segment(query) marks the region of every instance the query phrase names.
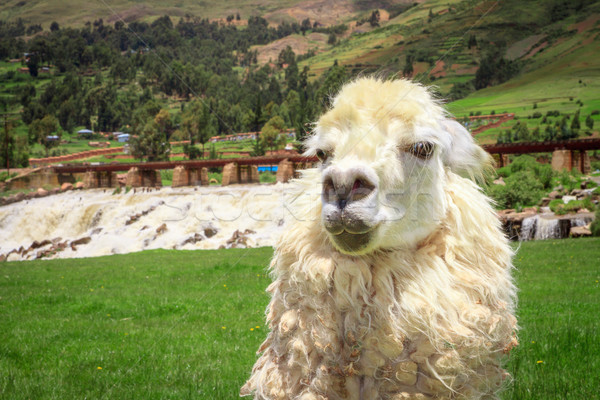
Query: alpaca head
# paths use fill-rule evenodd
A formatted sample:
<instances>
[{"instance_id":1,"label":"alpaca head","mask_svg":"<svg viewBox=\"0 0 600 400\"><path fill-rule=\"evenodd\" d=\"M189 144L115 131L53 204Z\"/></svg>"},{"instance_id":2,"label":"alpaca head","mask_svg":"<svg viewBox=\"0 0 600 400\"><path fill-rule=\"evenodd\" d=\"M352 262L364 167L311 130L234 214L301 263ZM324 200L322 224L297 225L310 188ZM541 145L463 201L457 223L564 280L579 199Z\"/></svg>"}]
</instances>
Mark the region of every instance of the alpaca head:
<instances>
[{"instance_id":1,"label":"alpaca head","mask_svg":"<svg viewBox=\"0 0 600 400\"><path fill-rule=\"evenodd\" d=\"M413 246L432 232L444 217L446 210L445 184L447 173L465 174L472 177L480 175L483 168L491 163L489 155L474 142L470 134L462 125L447 117L443 110L423 86L404 80L383 81L373 78L361 78L344 86L333 101L332 108L319 119L312 135L306 142L308 155L317 155L321 161L320 174L322 187L321 222L334 246L345 254L364 254L380 249Z\"/></svg>"}]
</instances>

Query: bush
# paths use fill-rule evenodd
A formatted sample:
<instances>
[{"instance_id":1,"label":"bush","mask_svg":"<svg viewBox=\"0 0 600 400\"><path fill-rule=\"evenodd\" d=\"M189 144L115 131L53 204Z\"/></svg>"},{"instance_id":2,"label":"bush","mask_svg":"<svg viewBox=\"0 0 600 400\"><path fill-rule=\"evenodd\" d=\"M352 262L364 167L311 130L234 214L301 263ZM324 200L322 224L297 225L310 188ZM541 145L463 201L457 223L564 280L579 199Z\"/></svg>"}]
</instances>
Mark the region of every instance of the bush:
<instances>
[{"instance_id":1,"label":"bush","mask_svg":"<svg viewBox=\"0 0 600 400\"><path fill-rule=\"evenodd\" d=\"M515 157L509 165L498 170L499 175L506 177L521 171L532 171L545 189L551 188L552 180L554 173L550 164L542 164L536 161L535 157L528 155L520 155L522 156ZM504 175L500 175L502 171Z\"/></svg>"},{"instance_id":2,"label":"bush","mask_svg":"<svg viewBox=\"0 0 600 400\"><path fill-rule=\"evenodd\" d=\"M488 187L488 195L496 201L498 206L505 208L517 208L537 205L539 201L544 195L544 188L542 184L537 178L533 171L523 170L512 174L505 179L505 185L492 185Z\"/></svg>"},{"instance_id":3,"label":"bush","mask_svg":"<svg viewBox=\"0 0 600 400\"><path fill-rule=\"evenodd\" d=\"M578 171L574 169L574 170L570 172L566 170L563 170L559 173L558 178L560 184L564 187L567 192L569 192L580 187L581 181L581 175Z\"/></svg>"},{"instance_id":4,"label":"bush","mask_svg":"<svg viewBox=\"0 0 600 400\"><path fill-rule=\"evenodd\" d=\"M564 203L561 198L557 199L551 200L548 206L552 212L557 213L558 215L558 211L562 209L564 210Z\"/></svg>"},{"instance_id":5,"label":"bush","mask_svg":"<svg viewBox=\"0 0 600 400\"><path fill-rule=\"evenodd\" d=\"M259 176L260 183L275 183L276 181L276 173L268 171L266 172L260 173Z\"/></svg>"},{"instance_id":6,"label":"bush","mask_svg":"<svg viewBox=\"0 0 600 400\"><path fill-rule=\"evenodd\" d=\"M596 210L595 215L595 220L592 222L591 227L591 232L593 236L600 236L600 208L599 206Z\"/></svg>"}]
</instances>

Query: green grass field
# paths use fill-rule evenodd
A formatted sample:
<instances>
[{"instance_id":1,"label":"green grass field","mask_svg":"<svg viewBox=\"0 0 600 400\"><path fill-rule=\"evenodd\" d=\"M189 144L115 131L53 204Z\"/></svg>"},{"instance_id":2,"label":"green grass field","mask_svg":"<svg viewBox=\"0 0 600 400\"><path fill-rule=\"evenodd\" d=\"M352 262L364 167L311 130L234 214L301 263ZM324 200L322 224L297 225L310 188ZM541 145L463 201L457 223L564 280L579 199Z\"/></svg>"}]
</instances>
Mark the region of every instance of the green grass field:
<instances>
[{"instance_id":1,"label":"green grass field","mask_svg":"<svg viewBox=\"0 0 600 400\"><path fill-rule=\"evenodd\" d=\"M272 253L271 248L208 251L150 251L134 254L84 259L0 263L0 399L61 399L80 398L103 399L235 399L256 358L255 351L265 336L264 311L268 298L264 291L270 280L264 273ZM515 260L520 296L519 316L521 345L511 354L508 367L516 379L502 399L598 399L600 359L600 318L600 238L522 243Z\"/></svg>"}]
</instances>

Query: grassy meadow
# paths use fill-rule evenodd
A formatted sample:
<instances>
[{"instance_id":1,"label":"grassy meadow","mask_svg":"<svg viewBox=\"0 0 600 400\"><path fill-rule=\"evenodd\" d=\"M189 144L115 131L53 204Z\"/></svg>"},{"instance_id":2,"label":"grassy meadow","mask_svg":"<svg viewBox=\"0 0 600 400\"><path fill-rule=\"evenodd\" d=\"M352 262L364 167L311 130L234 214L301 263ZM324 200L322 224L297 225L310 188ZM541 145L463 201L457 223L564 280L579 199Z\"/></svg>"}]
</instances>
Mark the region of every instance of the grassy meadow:
<instances>
[{"instance_id":1,"label":"grassy meadow","mask_svg":"<svg viewBox=\"0 0 600 400\"><path fill-rule=\"evenodd\" d=\"M265 336L264 313L268 298L264 291L270 280L265 271L272 253L271 248L207 251L155 251L95 258L2 263L0 267L0 398L12 399L123 398L156 399L235 399L255 360L255 351ZM527 242L520 246L515 260L517 281L520 289L519 299L520 346L509 356L508 367L515 380L502 399L598 399L600 360L600 282L600 238Z\"/></svg>"}]
</instances>

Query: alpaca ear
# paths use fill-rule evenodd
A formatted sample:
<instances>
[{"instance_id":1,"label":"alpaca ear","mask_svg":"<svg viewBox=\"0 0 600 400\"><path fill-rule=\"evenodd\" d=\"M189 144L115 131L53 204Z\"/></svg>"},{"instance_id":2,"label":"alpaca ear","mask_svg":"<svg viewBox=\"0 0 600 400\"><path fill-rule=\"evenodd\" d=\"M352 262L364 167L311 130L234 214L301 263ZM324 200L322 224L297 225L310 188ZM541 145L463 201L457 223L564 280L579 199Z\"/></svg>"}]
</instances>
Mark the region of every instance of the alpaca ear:
<instances>
[{"instance_id":1,"label":"alpaca ear","mask_svg":"<svg viewBox=\"0 0 600 400\"><path fill-rule=\"evenodd\" d=\"M493 158L475 142L471 134L463 125L456 121L451 119L444 119L441 124L443 129L450 136L450 145L444 159L445 164L456 174L476 180L482 179L487 171L493 167Z\"/></svg>"}]
</instances>

